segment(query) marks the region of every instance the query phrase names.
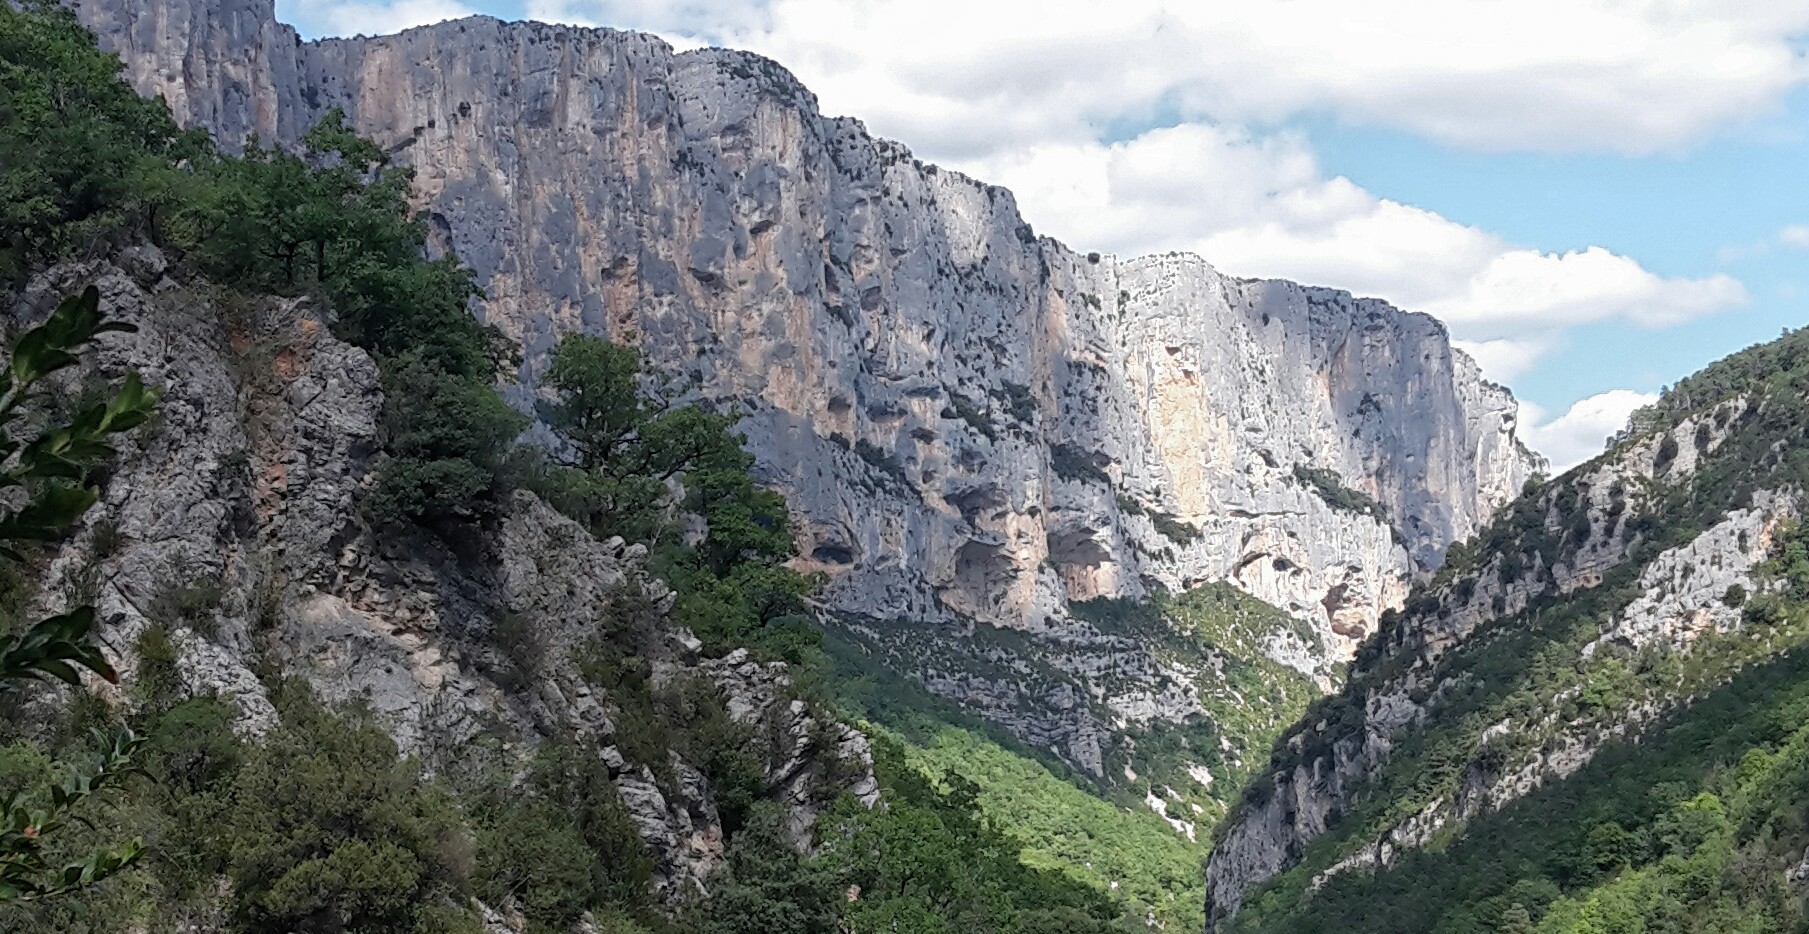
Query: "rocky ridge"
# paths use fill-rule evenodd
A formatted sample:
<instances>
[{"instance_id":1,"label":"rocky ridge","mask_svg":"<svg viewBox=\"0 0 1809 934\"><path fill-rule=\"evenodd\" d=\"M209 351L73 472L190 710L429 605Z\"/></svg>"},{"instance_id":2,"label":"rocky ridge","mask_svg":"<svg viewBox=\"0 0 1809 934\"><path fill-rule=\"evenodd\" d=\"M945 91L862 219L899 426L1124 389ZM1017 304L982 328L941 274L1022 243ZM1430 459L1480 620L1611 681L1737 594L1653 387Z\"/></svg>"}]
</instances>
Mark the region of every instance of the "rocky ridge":
<instances>
[{"instance_id":1,"label":"rocky ridge","mask_svg":"<svg viewBox=\"0 0 1809 934\"><path fill-rule=\"evenodd\" d=\"M1428 586L1414 593L1399 616L1386 619L1380 639L1357 658L1349 686L1337 703L1313 712L1287 736L1271 773L1258 779L1216 839L1208 871L1209 926L1233 918L1252 891L1315 853L1309 892L1345 871L1389 867L1400 855L1581 770L1610 740L1629 739L1752 663L1793 645L1785 633L1758 631L1742 608L1747 600L1784 586L1758 569L1778 553L1778 536L1801 516L1803 491L1793 482L1765 477L1781 448L1761 463L1739 463L1767 406L1754 395L1738 395L1675 419L1669 426L1619 439L1609 453L1524 496ZM1468 709L1461 699L1482 677L1470 664L1501 642L1567 613L1576 614L1583 636L1549 646L1582 677L1570 686L1516 709L1516 714L1478 725L1449 781L1376 819L1376 808L1389 803L1380 784L1399 747ZM1685 517L1698 506L1694 489L1720 490L1751 483L1730 509L1707 518ZM1629 667L1659 672L1656 691L1624 676ZM1620 698L1611 703L1583 695L1594 689ZM1731 454L1722 450L1738 434L1744 447ZM1336 832L1333 850L1313 845ZM1680 541L1669 526L1695 530Z\"/></svg>"},{"instance_id":2,"label":"rocky ridge","mask_svg":"<svg viewBox=\"0 0 1809 934\"><path fill-rule=\"evenodd\" d=\"M331 704L359 703L370 709L403 749L430 764L480 735L493 737L509 757L524 758L547 736L570 733L594 739L657 866L655 883L669 898L703 886L722 858L722 831L708 780L674 752L665 776L625 758L614 744L616 703L581 677L580 655L597 633L631 620L656 682L705 677L721 691L731 717L765 731L767 779L788 807L794 840L803 847L819 807L844 789L871 804L878 793L865 736L786 698L784 665L756 665L740 655L704 660L694 638L665 619L672 592L644 570L642 546L599 540L525 492L513 495L487 555L453 555L429 536L378 536L362 521L356 500L378 456L382 400L376 365L365 352L333 337L327 311L307 300L242 300L170 278L156 249L137 246L110 260L65 264L36 277L5 310L15 328L45 315L61 296L91 283L99 287L105 312L139 330L104 337L91 364L68 378L71 399L86 380L136 371L162 392L157 419L126 443L101 500L44 568L39 610L48 614L76 602L93 602L101 620L97 635L130 684L137 678L139 638L154 625L167 629L186 692L230 698L243 735L260 736L277 722L261 671L300 677Z\"/></svg>"}]
</instances>

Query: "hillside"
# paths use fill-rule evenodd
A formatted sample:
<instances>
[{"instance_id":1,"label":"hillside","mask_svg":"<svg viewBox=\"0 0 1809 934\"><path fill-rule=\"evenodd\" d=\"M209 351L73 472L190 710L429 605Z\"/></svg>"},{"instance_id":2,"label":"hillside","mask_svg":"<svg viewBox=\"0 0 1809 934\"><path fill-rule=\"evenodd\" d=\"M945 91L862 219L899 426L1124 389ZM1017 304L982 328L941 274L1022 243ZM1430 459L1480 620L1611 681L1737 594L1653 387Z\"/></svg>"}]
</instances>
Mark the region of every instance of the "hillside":
<instances>
[{"instance_id":1,"label":"hillside","mask_svg":"<svg viewBox=\"0 0 1809 934\"><path fill-rule=\"evenodd\" d=\"M1326 289L1226 278L1197 258L1085 256L1031 232L1005 191L924 164L846 118L827 118L783 68L741 52L675 52L650 36L473 19L386 38L302 43L263 0L0 5L0 304L10 345L28 346L54 308L90 287L110 330L21 416L35 428L81 417L132 373L157 393L155 416L118 444L56 469L97 494L67 530L1 555L0 639L54 613L87 613L109 677L0 695L0 792L36 808L88 753L88 729L114 736L143 774L98 797L94 825L56 837L57 858L121 834L145 839L144 860L69 902L25 904L0 886L0 928L33 931L885 932L1097 932L1200 927L1206 830L1231 812L1274 737L1341 679L1352 648L1538 465L1515 438L1514 407L1430 318Z\"/></svg>"},{"instance_id":2,"label":"hillside","mask_svg":"<svg viewBox=\"0 0 1809 934\"><path fill-rule=\"evenodd\" d=\"M250 136L291 145L332 108L417 176L416 198L434 240L474 270L479 314L521 345L516 401L536 391L557 341L579 332L637 345L656 366L723 410L739 411L758 477L788 496L807 569L827 576L822 602L840 616L897 632L911 647L895 659L973 659L968 633L992 633L1047 688L975 709L1011 712L1010 729L1093 779L1109 779L1129 727L1185 727L1200 705L1166 686L1193 681L1135 638L1101 639L1068 605L1101 597L1134 600L1223 580L1312 624L1317 656L1287 655L1308 672L1337 665L1450 543L1468 536L1538 465L1516 439L1515 400L1485 380L1434 319L1327 289L1226 277L1193 255L1116 258L1037 237L1006 190L927 164L848 117L828 116L783 65L729 49L677 52L655 36L474 17L385 37L305 41L275 20L271 0L83 0L78 9L141 92L165 97L181 125L206 129L229 151ZM985 668L912 672L937 691L992 675Z\"/></svg>"},{"instance_id":3,"label":"hillside","mask_svg":"<svg viewBox=\"0 0 1809 934\"><path fill-rule=\"evenodd\" d=\"M1809 639L1809 554L1800 518L1809 465L1809 332L1798 331L1727 358L1672 386L1596 459L1526 492L1473 541L1452 549L1448 563L1359 651L1344 690L1319 702L1276 744L1269 766L1218 832L1209 873L1209 910L1215 929L1227 931L1786 931L1803 926L1809 815L1806 807L1804 642Z\"/></svg>"}]
</instances>

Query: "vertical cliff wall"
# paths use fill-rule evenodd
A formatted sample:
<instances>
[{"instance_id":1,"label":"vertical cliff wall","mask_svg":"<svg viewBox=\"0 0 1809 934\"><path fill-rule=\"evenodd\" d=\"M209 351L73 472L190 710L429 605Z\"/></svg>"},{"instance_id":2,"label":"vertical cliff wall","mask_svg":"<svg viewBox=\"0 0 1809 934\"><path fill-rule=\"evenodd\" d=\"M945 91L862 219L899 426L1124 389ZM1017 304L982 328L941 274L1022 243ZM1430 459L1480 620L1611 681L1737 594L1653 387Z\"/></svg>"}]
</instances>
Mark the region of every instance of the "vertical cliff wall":
<instances>
[{"instance_id":1,"label":"vertical cliff wall","mask_svg":"<svg viewBox=\"0 0 1809 934\"><path fill-rule=\"evenodd\" d=\"M1335 291L1226 277L1190 254L1128 259L1077 252L1031 231L1009 192L915 160L903 145L871 137L857 120L820 115L813 95L777 64L751 54L713 49L679 53L651 35L472 18L385 37L306 42L274 20L271 0L82 0L79 11L142 91L164 95L182 122L208 127L229 146L249 135L290 142L334 106L416 171L419 199L442 244L476 269L487 294L477 312L523 342L525 394L560 336L581 330L633 342L712 401L739 408L763 477L784 489L800 519L807 563L829 574L828 604L847 616L958 630L969 622L1073 636L1066 603L1225 579L1311 622L1319 637L1309 671L1347 654L1415 577L1518 490L1538 460L1515 440L1515 400L1481 376L1434 319Z\"/></svg>"}]
</instances>

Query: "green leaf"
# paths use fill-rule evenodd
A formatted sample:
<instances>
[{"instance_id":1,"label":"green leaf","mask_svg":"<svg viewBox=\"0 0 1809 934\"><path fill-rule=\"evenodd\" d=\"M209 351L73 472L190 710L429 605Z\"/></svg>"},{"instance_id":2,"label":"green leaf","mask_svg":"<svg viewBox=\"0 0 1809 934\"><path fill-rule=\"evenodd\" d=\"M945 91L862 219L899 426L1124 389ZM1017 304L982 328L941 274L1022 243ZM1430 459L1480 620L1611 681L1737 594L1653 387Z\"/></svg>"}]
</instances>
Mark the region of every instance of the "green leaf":
<instances>
[{"instance_id":1,"label":"green leaf","mask_svg":"<svg viewBox=\"0 0 1809 934\"><path fill-rule=\"evenodd\" d=\"M92 488L58 482L46 487L25 507L9 516L0 517L0 541L49 541L59 537L98 499L98 491Z\"/></svg>"},{"instance_id":2,"label":"green leaf","mask_svg":"<svg viewBox=\"0 0 1809 934\"><path fill-rule=\"evenodd\" d=\"M71 663L87 668L110 682L117 683L118 675L98 648L86 640L94 621L94 609L88 605L67 613L41 621L17 639L11 646L0 652L0 682L48 675L73 684L79 683L79 678Z\"/></svg>"}]
</instances>

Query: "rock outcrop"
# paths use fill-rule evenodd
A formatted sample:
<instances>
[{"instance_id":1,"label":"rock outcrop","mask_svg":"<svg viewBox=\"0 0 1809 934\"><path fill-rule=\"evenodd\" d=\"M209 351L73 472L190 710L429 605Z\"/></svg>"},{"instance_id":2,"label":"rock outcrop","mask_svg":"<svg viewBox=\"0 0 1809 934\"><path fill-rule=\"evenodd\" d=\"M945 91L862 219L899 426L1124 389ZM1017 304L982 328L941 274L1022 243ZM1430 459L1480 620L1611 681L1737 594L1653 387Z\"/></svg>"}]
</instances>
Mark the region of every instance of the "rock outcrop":
<instances>
[{"instance_id":1,"label":"rock outcrop","mask_svg":"<svg viewBox=\"0 0 1809 934\"><path fill-rule=\"evenodd\" d=\"M550 735L574 734L592 739L657 863L655 884L673 896L705 886L722 857L722 832L709 781L675 752L658 769L626 759L616 744L619 700L588 684L579 661L599 633L626 631L658 684L698 678L714 684L731 719L758 728L773 794L787 806L794 840L803 847L821 805L845 790L871 805L878 795L865 736L793 699L784 668L701 658L696 640L665 618L673 594L644 568L644 547L599 540L528 493L514 493L481 555L453 555L439 540L419 533L375 534L362 518L357 500L379 457L382 400L376 364L361 350L333 337L328 312L306 299L225 300L169 277L156 249L137 246L109 260L63 264L37 277L4 309L9 327L40 319L62 296L94 283L108 316L136 325L136 333L104 335L90 364L66 376L69 399L88 381L136 371L162 393L155 421L128 437L99 502L46 565L37 609L46 614L83 602L98 607L97 636L131 685L138 680L143 636L160 628L175 650L175 673L189 694L216 694L234 702L240 732L256 736L276 726L276 714L260 672L300 677L328 703L363 703L403 748L431 764L481 733L499 740L507 756L524 757Z\"/></svg>"},{"instance_id":2,"label":"rock outcrop","mask_svg":"<svg viewBox=\"0 0 1809 934\"><path fill-rule=\"evenodd\" d=\"M1228 278L1187 254L1132 259L1077 253L1030 230L1009 192L915 160L904 146L871 137L856 120L819 115L814 97L780 66L751 54L713 49L679 53L651 35L473 18L382 37L306 42L274 20L271 0L82 0L79 11L142 91L165 96L179 118L234 146L249 134L290 143L333 106L417 171L419 202L444 245L476 269L488 295L478 312L523 342L528 388L558 337L578 330L632 341L717 404L740 408L764 477L784 489L800 517L809 564L832 575L831 606L862 617L1033 628L1062 615L1065 601L1225 579L1318 624L1332 653L1347 653L1414 577L1518 490L1537 460L1515 441L1515 402L1485 380L1433 319L1329 290ZM1388 520L1334 507L1294 476L1297 465L1328 470L1384 506Z\"/></svg>"},{"instance_id":3,"label":"rock outcrop","mask_svg":"<svg viewBox=\"0 0 1809 934\"><path fill-rule=\"evenodd\" d=\"M1764 633L1743 637L1745 601L1780 585L1757 571L1777 550L1777 536L1801 516L1803 493L1790 481L1766 476L1767 464L1729 463L1723 448L1761 407L1742 395L1679 417L1667 427L1619 440L1610 452L1521 498L1477 541L1463 561L1411 596L1400 616L1389 621L1372 657L1358 659L1339 706L1318 720L1299 723L1278 752L1279 766L1260 778L1216 839L1208 870L1209 922L1235 915L1253 889L1300 863L1316 840L1337 830L1340 848L1314 866L1311 891L1342 871L1389 867L1403 852L1580 771L1607 742L1630 738L1750 664L1786 648ZM1377 818L1353 833L1349 817L1384 794L1375 785L1401 745L1449 719L1446 709L1485 678L1512 681L1525 673L1470 661L1519 629L1537 629L1542 617L1586 620L1586 637L1546 644L1547 657L1514 659L1519 668L1559 663L1609 684L1619 664L1655 666L1664 658L1693 673L1660 679L1658 689L1625 687L1615 703L1583 702L1584 681L1536 698L1513 715L1476 729L1452 780L1423 795L1406 815ZM1745 485L1733 507L1702 516L1692 484L1712 466L1706 486L1717 497ZM1718 635L1722 643L1691 660L1700 643Z\"/></svg>"}]
</instances>

